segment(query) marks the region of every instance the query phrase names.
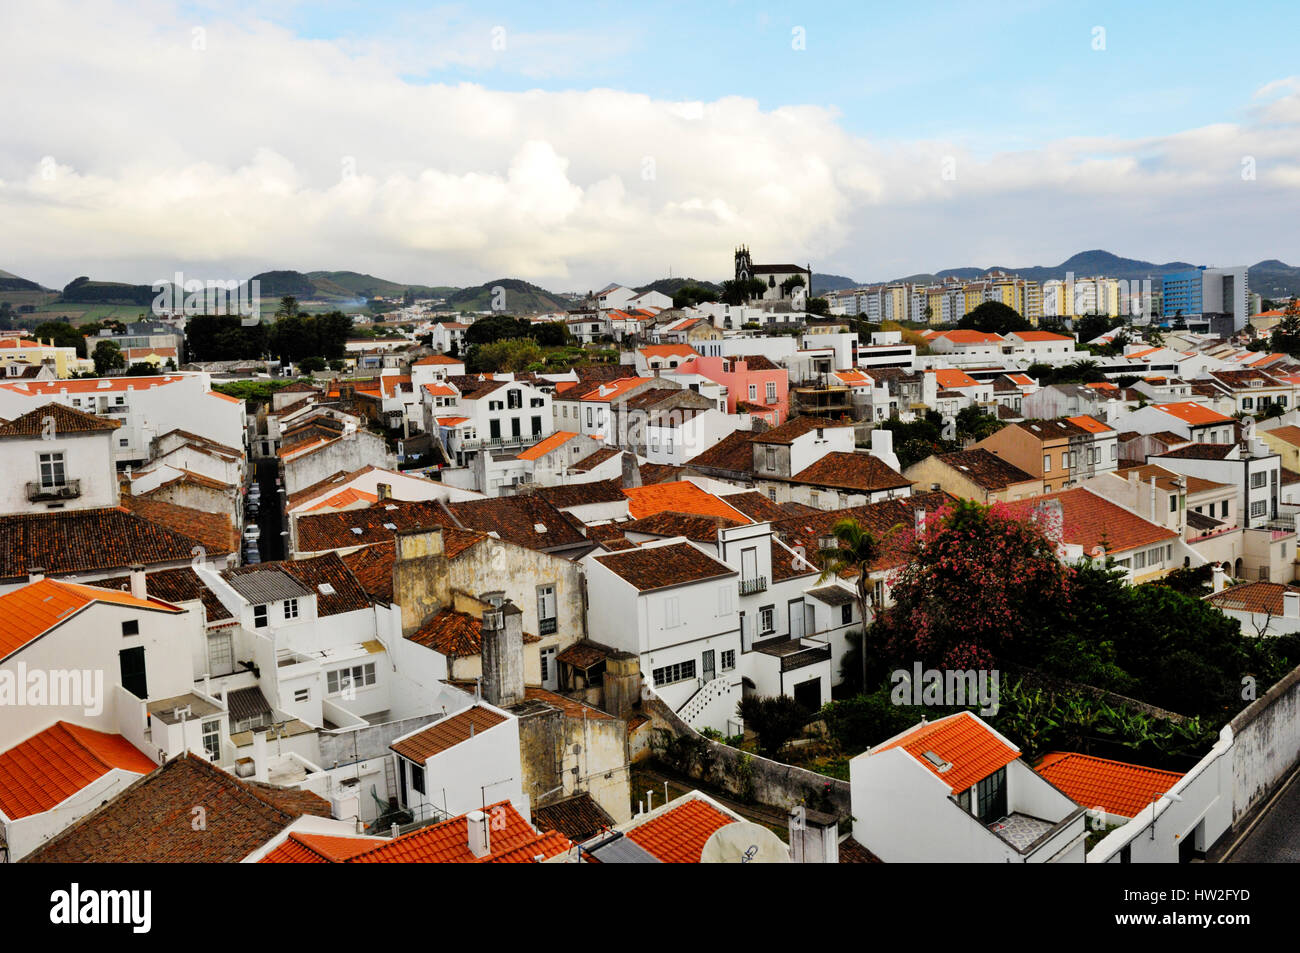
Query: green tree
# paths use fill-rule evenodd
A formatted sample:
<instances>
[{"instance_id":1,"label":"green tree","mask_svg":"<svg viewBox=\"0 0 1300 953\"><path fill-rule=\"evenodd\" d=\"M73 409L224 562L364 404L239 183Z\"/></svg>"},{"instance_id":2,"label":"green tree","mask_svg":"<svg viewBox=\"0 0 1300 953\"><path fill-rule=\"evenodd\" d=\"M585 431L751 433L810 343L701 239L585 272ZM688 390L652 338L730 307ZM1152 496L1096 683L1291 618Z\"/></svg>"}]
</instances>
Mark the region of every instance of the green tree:
<instances>
[{"instance_id":1,"label":"green tree","mask_svg":"<svg viewBox=\"0 0 1300 953\"><path fill-rule=\"evenodd\" d=\"M97 375L102 376L113 370L119 370L126 367L126 361L118 344L112 341L102 340L95 345L92 357Z\"/></svg>"},{"instance_id":2,"label":"green tree","mask_svg":"<svg viewBox=\"0 0 1300 953\"><path fill-rule=\"evenodd\" d=\"M758 737L758 748L766 757L775 757L788 741L799 735L812 714L788 695L770 696L751 695L743 698L738 707L738 713L748 729L755 731Z\"/></svg>"},{"instance_id":3,"label":"green tree","mask_svg":"<svg viewBox=\"0 0 1300 953\"><path fill-rule=\"evenodd\" d=\"M280 298L280 303L275 313L275 318L283 318L296 316L301 311L296 297L290 295L286 295Z\"/></svg>"},{"instance_id":4,"label":"green tree","mask_svg":"<svg viewBox=\"0 0 1300 953\"><path fill-rule=\"evenodd\" d=\"M830 309L830 305L828 299L821 297L815 297L807 300L806 309L808 313L823 316L829 315Z\"/></svg>"},{"instance_id":5,"label":"green tree","mask_svg":"<svg viewBox=\"0 0 1300 953\"><path fill-rule=\"evenodd\" d=\"M871 572L881 557L883 542L853 518L844 518L833 524L830 537L819 545L818 562L822 570L820 582L832 576L851 577L862 626L867 627L871 614L872 592ZM866 656L863 651L864 666Z\"/></svg>"},{"instance_id":6,"label":"green tree","mask_svg":"<svg viewBox=\"0 0 1300 953\"><path fill-rule=\"evenodd\" d=\"M1272 333L1270 341L1272 350L1294 356L1300 354L1300 297L1292 299Z\"/></svg>"},{"instance_id":7,"label":"green tree","mask_svg":"<svg viewBox=\"0 0 1300 953\"><path fill-rule=\"evenodd\" d=\"M958 321L957 327L963 329L971 329L987 333L1003 334L1030 329L1031 325L1025 318L1012 308L998 301L986 301L974 308Z\"/></svg>"},{"instance_id":8,"label":"green tree","mask_svg":"<svg viewBox=\"0 0 1300 953\"><path fill-rule=\"evenodd\" d=\"M51 321L39 324L33 329L32 336L39 341L47 342L60 347L74 347L79 357L87 357L87 346L84 332L74 327L66 321Z\"/></svg>"}]
</instances>

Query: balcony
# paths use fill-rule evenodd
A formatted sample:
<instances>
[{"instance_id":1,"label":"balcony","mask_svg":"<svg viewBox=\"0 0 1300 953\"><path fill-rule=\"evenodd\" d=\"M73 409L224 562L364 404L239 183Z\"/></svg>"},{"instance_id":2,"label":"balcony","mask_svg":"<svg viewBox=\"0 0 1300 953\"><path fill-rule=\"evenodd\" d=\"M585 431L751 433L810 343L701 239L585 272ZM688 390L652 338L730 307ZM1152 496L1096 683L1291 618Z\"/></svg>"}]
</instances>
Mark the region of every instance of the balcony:
<instances>
[{"instance_id":1,"label":"balcony","mask_svg":"<svg viewBox=\"0 0 1300 953\"><path fill-rule=\"evenodd\" d=\"M544 439L544 434L528 434L499 437L477 438L462 441L459 445L461 450L498 449L512 447L521 447L530 446Z\"/></svg>"},{"instance_id":2,"label":"balcony","mask_svg":"<svg viewBox=\"0 0 1300 953\"><path fill-rule=\"evenodd\" d=\"M28 481L27 486L27 497L30 502L44 502L69 500L78 498L81 494L80 479L72 479L56 484L51 484L38 481Z\"/></svg>"},{"instance_id":3,"label":"balcony","mask_svg":"<svg viewBox=\"0 0 1300 953\"><path fill-rule=\"evenodd\" d=\"M557 619L553 618L539 620L539 635L544 636L554 634L557 630Z\"/></svg>"},{"instance_id":4,"label":"balcony","mask_svg":"<svg viewBox=\"0 0 1300 953\"><path fill-rule=\"evenodd\" d=\"M767 577L759 576L751 579L741 580L739 584L739 591L741 596L745 596L764 591L767 589Z\"/></svg>"}]
</instances>

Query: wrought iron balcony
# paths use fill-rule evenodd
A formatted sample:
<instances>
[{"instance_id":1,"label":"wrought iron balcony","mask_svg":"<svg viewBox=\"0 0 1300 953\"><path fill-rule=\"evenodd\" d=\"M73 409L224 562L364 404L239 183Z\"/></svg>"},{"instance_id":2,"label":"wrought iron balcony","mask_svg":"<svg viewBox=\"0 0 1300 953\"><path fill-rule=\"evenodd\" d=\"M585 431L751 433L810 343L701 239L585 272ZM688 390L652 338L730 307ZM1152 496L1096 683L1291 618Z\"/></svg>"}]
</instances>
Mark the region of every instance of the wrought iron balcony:
<instances>
[{"instance_id":1,"label":"wrought iron balcony","mask_svg":"<svg viewBox=\"0 0 1300 953\"><path fill-rule=\"evenodd\" d=\"M745 579L740 581L739 586L740 595L744 596L764 591L767 587L767 577L759 576L751 579Z\"/></svg>"},{"instance_id":2,"label":"wrought iron balcony","mask_svg":"<svg viewBox=\"0 0 1300 953\"><path fill-rule=\"evenodd\" d=\"M70 479L57 484L49 484L39 481L28 481L27 486L27 498L32 502L56 501L74 499L81 495L80 479Z\"/></svg>"},{"instance_id":3,"label":"wrought iron balcony","mask_svg":"<svg viewBox=\"0 0 1300 953\"><path fill-rule=\"evenodd\" d=\"M539 635L543 636L553 634L557 631L557 619L553 618L545 619L539 619Z\"/></svg>"}]
</instances>

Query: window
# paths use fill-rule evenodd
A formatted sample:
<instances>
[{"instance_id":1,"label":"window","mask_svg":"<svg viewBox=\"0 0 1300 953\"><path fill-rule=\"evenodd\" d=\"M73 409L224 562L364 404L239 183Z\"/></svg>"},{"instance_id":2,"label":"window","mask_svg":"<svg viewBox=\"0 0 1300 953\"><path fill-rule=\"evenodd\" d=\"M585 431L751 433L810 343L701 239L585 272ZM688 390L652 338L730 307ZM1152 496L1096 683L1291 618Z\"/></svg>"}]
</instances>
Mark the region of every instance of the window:
<instances>
[{"instance_id":1,"label":"window","mask_svg":"<svg viewBox=\"0 0 1300 953\"><path fill-rule=\"evenodd\" d=\"M1117 460L1117 443L1112 443L1110 448L1111 450L1111 460L1113 461Z\"/></svg>"},{"instance_id":2,"label":"window","mask_svg":"<svg viewBox=\"0 0 1300 953\"><path fill-rule=\"evenodd\" d=\"M65 466L64 453L44 453L39 455L40 480L42 487L60 487L65 485Z\"/></svg>"},{"instance_id":3,"label":"window","mask_svg":"<svg viewBox=\"0 0 1300 953\"><path fill-rule=\"evenodd\" d=\"M1169 496L1169 510L1171 513L1177 511L1178 507L1178 496Z\"/></svg>"},{"instance_id":4,"label":"window","mask_svg":"<svg viewBox=\"0 0 1300 953\"><path fill-rule=\"evenodd\" d=\"M1068 456L1068 466L1072 469L1077 466L1077 451L1069 451Z\"/></svg>"},{"instance_id":5,"label":"window","mask_svg":"<svg viewBox=\"0 0 1300 953\"><path fill-rule=\"evenodd\" d=\"M777 465L776 460L776 448L769 446L765 448L765 468L769 471L775 470Z\"/></svg>"},{"instance_id":6,"label":"window","mask_svg":"<svg viewBox=\"0 0 1300 953\"><path fill-rule=\"evenodd\" d=\"M759 609L759 625L760 633L769 633L775 630L774 622L775 618L774 606L766 606Z\"/></svg>"},{"instance_id":7,"label":"window","mask_svg":"<svg viewBox=\"0 0 1300 953\"><path fill-rule=\"evenodd\" d=\"M545 402L543 398L530 398L530 407L536 408L539 407L543 407Z\"/></svg>"},{"instance_id":8,"label":"window","mask_svg":"<svg viewBox=\"0 0 1300 953\"><path fill-rule=\"evenodd\" d=\"M537 587L537 609L539 624L539 635L547 635L554 634L557 628L555 585L546 585Z\"/></svg>"},{"instance_id":9,"label":"window","mask_svg":"<svg viewBox=\"0 0 1300 953\"><path fill-rule=\"evenodd\" d=\"M776 492L775 488L769 488L768 492L768 496L771 501L776 501Z\"/></svg>"},{"instance_id":10,"label":"window","mask_svg":"<svg viewBox=\"0 0 1300 953\"><path fill-rule=\"evenodd\" d=\"M299 615L298 600L294 598L284 600L283 605L284 619L296 619Z\"/></svg>"},{"instance_id":11,"label":"window","mask_svg":"<svg viewBox=\"0 0 1300 953\"><path fill-rule=\"evenodd\" d=\"M849 625L852 621L852 606L850 603L846 603L841 606L841 625Z\"/></svg>"},{"instance_id":12,"label":"window","mask_svg":"<svg viewBox=\"0 0 1300 953\"><path fill-rule=\"evenodd\" d=\"M664 628L670 628L675 627L680 624L680 598L675 596L665 597L664 604Z\"/></svg>"},{"instance_id":13,"label":"window","mask_svg":"<svg viewBox=\"0 0 1300 953\"><path fill-rule=\"evenodd\" d=\"M366 663L327 672L327 693L332 695L341 693L349 689L374 685L376 680L376 668L374 663Z\"/></svg>"},{"instance_id":14,"label":"window","mask_svg":"<svg viewBox=\"0 0 1300 953\"><path fill-rule=\"evenodd\" d=\"M1251 488L1254 489L1260 488L1266 485L1267 481L1267 474L1263 471L1251 473Z\"/></svg>"},{"instance_id":15,"label":"window","mask_svg":"<svg viewBox=\"0 0 1300 953\"><path fill-rule=\"evenodd\" d=\"M425 793L425 771L424 767L411 763L409 765L412 789L421 794Z\"/></svg>"},{"instance_id":16,"label":"window","mask_svg":"<svg viewBox=\"0 0 1300 953\"><path fill-rule=\"evenodd\" d=\"M202 745L210 761L216 762L220 760L220 719L213 719L202 723L201 730Z\"/></svg>"},{"instance_id":17,"label":"window","mask_svg":"<svg viewBox=\"0 0 1300 953\"><path fill-rule=\"evenodd\" d=\"M653 678L656 686L666 685L695 678L696 670L696 664L693 659L671 665L653 669Z\"/></svg>"},{"instance_id":18,"label":"window","mask_svg":"<svg viewBox=\"0 0 1300 953\"><path fill-rule=\"evenodd\" d=\"M729 671L734 670L735 666L736 653L735 650L724 650L721 654L721 666L723 671Z\"/></svg>"},{"instance_id":19,"label":"window","mask_svg":"<svg viewBox=\"0 0 1300 953\"><path fill-rule=\"evenodd\" d=\"M1146 560L1147 556L1145 552L1137 552L1133 558L1133 569L1142 569L1146 568Z\"/></svg>"},{"instance_id":20,"label":"window","mask_svg":"<svg viewBox=\"0 0 1300 953\"><path fill-rule=\"evenodd\" d=\"M122 622L121 627L123 636L133 636L139 634L139 624L138 620L128 620Z\"/></svg>"},{"instance_id":21,"label":"window","mask_svg":"<svg viewBox=\"0 0 1300 953\"><path fill-rule=\"evenodd\" d=\"M254 624L255 629L268 626L268 605L256 605L253 610Z\"/></svg>"},{"instance_id":22,"label":"window","mask_svg":"<svg viewBox=\"0 0 1300 953\"><path fill-rule=\"evenodd\" d=\"M1267 501L1256 501L1251 503L1250 514L1252 517L1256 517L1265 515L1267 510Z\"/></svg>"},{"instance_id":23,"label":"window","mask_svg":"<svg viewBox=\"0 0 1300 953\"><path fill-rule=\"evenodd\" d=\"M510 409L520 409L522 406L522 392L516 389L508 391L507 396L507 404Z\"/></svg>"},{"instance_id":24,"label":"window","mask_svg":"<svg viewBox=\"0 0 1300 953\"><path fill-rule=\"evenodd\" d=\"M991 823L1006 815L1007 802L1006 791L1006 769L1001 767L998 771L976 784L975 789L976 815L983 824Z\"/></svg>"},{"instance_id":25,"label":"window","mask_svg":"<svg viewBox=\"0 0 1300 953\"><path fill-rule=\"evenodd\" d=\"M586 416L586 423L588 427L593 426L593 409L588 406Z\"/></svg>"},{"instance_id":26,"label":"window","mask_svg":"<svg viewBox=\"0 0 1300 953\"><path fill-rule=\"evenodd\" d=\"M1047 473L1051 471L1051 454L1045 454L1043 458L1043 472Z\"/></svg>"},{"instance_id":27,"label":"window","mask_svg":"<svg viewBox=\"0 0 1300 953\"><path fill-rule=\"evenodd\" d=\"M532 430L532 435L535 437L542 435L542 416L534 416L531 418Z\"/></svg>"},{"instance_id":28,"label":"window","mask_svg":"<svg viewBox=\"0 0 1300 953\"><path fill-rule=\"evenodd\" d=\"M1226 518L1228 515L1228 502L1228 500L1221 501L1220 516Z\"/></svg>"},{"instance_id":29,"label":"window","mask_svg":"<svg viewBox=\"0 0 1300 953\"><path fill-rule=\"evenodd\" d=\"M757 399L757 384L752 383L748 385L748 398L752 401Z\"/></svg>"},{"instance_id":30,"label":"window","mask_svg":"<svg viewBox=\"0 0 1300 953\"><path fill-rule=\"evenodd\" d=\"M770 381L766 383L766 396L768 401L775 401L777 398L777 387L775 381Z\"/></svg>"},{"instance_id":31,"label":"window","mask_svg":"<svg viewBox=\"0 0 1300 953\"><path fill-rule=\"evenodd\" d=\"M295 702L307 702L310 698L310 689L300 689L295 691L294 696Z\"/></svg>"}]
</instances>

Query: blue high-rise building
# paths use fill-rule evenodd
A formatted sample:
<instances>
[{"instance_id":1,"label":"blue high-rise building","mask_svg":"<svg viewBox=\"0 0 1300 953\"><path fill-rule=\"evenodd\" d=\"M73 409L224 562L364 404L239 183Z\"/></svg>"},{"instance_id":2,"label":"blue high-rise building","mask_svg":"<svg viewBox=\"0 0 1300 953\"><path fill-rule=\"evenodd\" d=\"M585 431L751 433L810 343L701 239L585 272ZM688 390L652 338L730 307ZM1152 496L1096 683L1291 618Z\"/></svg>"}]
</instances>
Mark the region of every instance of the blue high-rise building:
<instances>
[{"instance_id":1,"label":"blue high-rise building","mask_svg":"<svg viewBox=\"0 0 1300 953\"><path fill-rule=\"evenodd\" d=\"M1205 268L1201 267L1193 270L1167 274L1162 277L1163 316L1168 320L1180 313L1185 318L1201 315L1203 306L1203 275Z\"/></svg>"}]
</instances>

